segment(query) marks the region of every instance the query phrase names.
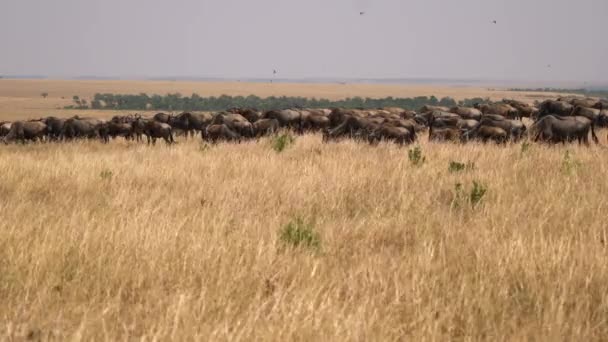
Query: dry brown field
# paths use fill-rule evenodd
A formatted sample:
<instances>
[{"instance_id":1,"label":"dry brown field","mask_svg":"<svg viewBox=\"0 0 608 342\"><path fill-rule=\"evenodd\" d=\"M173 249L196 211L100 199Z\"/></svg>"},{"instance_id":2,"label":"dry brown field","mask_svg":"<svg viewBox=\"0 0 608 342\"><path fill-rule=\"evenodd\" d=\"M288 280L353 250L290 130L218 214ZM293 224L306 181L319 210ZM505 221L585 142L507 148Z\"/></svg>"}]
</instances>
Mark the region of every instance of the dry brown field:
<instances>
[{"instance_id":1,"label":"dry brown field","mask_svg":"<svg viewBox=\"0 0 608 342\"><path fill-rule=\"evenodd\" d=\"M606 131L600 131L603 146L549 146L521 143L504 146L475 144L461 145L420 141L420 163L411 162L407 148L384 143L374 147L350 141L323 144L319 135L300 136L280 154L271 147L271 137L240 144L205 145L199 140L180 140L170 148L161 143L154 147L118 140L106 145L96 142L0 145L0 340L202 340L284 341L501 340L602 341L608 336L608 215L608 159ZM290 224L309 235L284 237ZM460 171L450 170L451 161L473 166ZM75 89L63 90L70 98Z\"/></svg>"},{"instance_id":2,"label":"dry brown field","mask_svg":"<svg viewBox=\"0 0 608 342\"><path fill-rule=\"evenodd\" d=\"M137 94L141 93L154 94L180 93L189 96L194 93L204 96L237 95L245 96L253 94L261 97L276 96L297 96L323 98L334 100L357 96L379 98L390 96L396 97L435 96L439 98L448 96L458 100L477 97L487 97L494 100L509 98L530 102L558 96L552 93L514 92L499 89L491 90L487 88L426 85L333 84L248 83L244 82L133 81L51 80L24 80L0 79L0 120L15 120L27 118L34 118L47 115L64 116L74 115L77 111L62 109L68 105L73 105L72 97L76 95L89 101L96 93ZM115 111L87 111L91 116L110 117L118 113ZM50 95L45 99L40 95L45 92Z\"/></svg>"}]
</instances>

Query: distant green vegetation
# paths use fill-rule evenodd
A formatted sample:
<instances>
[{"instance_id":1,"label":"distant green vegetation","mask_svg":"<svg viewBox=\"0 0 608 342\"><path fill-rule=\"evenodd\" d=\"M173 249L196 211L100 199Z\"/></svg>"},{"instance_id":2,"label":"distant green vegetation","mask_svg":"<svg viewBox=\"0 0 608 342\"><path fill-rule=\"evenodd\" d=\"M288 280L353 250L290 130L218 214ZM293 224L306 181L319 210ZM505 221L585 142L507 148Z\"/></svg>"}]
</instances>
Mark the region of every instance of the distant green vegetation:
<instances>
[{"instance_id":1,"label":"distant green vegetation","mask_svg":"<svg viewBox=\"0 0 608 342\"><path fill-rule=\"evenodd\" d=\"M111 94L98 94L88 103L77 96L73 96L74 104L66 107L66 109L96 109L119 110L164 110L187 111L218 111L234 107L249 108L255 108L261 110L295 108L334 108L332 107L371 109L386 107L397 107L414 110L426 105L448 106L463 105L471 106L475 103L487 103L490 99L476 98L456 102L453 98L447 97L439 99L434 96L423 96L412 98L398 98L388 97L379 99L356 97L333 101L326 99L320 99L300 97L273 97L262 98L252 95L246 97L238 96L201 97L197 94L193 94L189 97L180 94L154 95L150 96L144 93L137 95Z\"/></svg>"},{"instance_id":2,"label":"distant green vegetation","mask_svg":"<svg viewBox=\"0 0 608 342\"><path fill-rule=\"evenodd\" d=\"M529 92L547 92L564 93L577 94L592 97L608 97L608 89L593 89L579 88L575 89L561 88L549 88L513 88L509 89L510 91Z\"/></svg>"}]
</instances>

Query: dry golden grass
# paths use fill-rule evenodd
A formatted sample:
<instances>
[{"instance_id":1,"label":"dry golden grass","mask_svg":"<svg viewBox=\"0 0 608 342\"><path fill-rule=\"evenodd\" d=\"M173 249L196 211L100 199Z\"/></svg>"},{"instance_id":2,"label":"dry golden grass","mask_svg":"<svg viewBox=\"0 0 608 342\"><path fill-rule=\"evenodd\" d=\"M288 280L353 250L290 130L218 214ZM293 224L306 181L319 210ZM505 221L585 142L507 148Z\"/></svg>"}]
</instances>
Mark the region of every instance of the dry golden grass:
<instances>
[{"instance_id":1,"label":"dry golden grass","mask_svg":"<svg viewBox=\"0 0 608 342\"><path fill-rule=\"evenodd\" d=\"M559 94L527 92L511 92L499 89L495 90L479 87L464 87L429 85L327 84L253 83L239 82L134 81L39 80L22 80L0 79L0 120L14 120L52 115L61 116L72 116L79 111L61 109L68 105L72 105L72 97L76 95L89 100L97 93L132 94L144 93L153 94L162 94L178 92L184 95L198 94L202 96L239 95L245 96L253 94L261 97L276 96L296 96L326 98L333 100L356 96L378 98L390 96L396 97L435 96L439 98L448 96L458 100L477 97L488 97L495 101L505 98L512 98L528 102L550 98L555 98ZM90 111L89 114L99 117L110 117L118 113L110 111ZM50 94L46 100L40 96L43 92Z\"/></svg>"},{"instance_id":2,"label":"dry golden grass","mask_svg":"<svg viewBox=\"0 0 608 342\"><path fill-rule=\"evenodd\" d=\"M91 340L150 339L201 340L450 340L454 339L582 341L604 340L608 334L607 182L608 153L602 148L530 146L524 153L520 144L505 147L420 143L426 160L420 167L410 164L407 149L385 144L376 148L351 142L323 145L319 136L303 136L281 154L272 150L268 141L202 148L199 140L152 148L120 141L105 145L95 142L0 147L0 337ZM320 235L321 247L317 250L287 248L280 238L280 229L300 216ZM487 193L475 208L465 199L474 180L487 187ZM475 169L458 173L447 172L450 161L475 162ZM454 195L456 183L464 184L461 196Z\"/></svg>"}]
</instances>

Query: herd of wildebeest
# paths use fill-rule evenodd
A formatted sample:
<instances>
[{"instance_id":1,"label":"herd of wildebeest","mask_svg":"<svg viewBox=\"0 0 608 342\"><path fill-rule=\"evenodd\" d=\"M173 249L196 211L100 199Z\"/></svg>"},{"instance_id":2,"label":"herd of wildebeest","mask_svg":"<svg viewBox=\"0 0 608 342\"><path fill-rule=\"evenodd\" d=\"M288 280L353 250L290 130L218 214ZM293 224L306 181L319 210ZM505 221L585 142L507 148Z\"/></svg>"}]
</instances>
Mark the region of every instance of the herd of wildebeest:
<instances>
[{"instance_id":1,"label":"herd of wildebeest","mask_svg":"<svg viewBox=\"0 0 608 342\"><path fill-rule=\"evenodd\" d=\"M589 145L589 135L598 144L595 127L608 127L608 100L579 97L563 97L556 100L547 100L535 106L515 100L503 100L499 102L477 104L472 107L457 106L450 108L435 106L424 106L418 112L399 108L386 108L370 110L356 109L293 109L261 111L253 109L234 108L216 113L197 113L185 112L178 115L159 113L151 117L145 117L138 114L114 117L110 120L76 116L69 118L49 117L26 121L0 122L0 136L4 143L34 141L58 142L79 139L100 139L105 142L121 137L141 143L145 135L149 144L163 138L168 144L174 143L174 132L181 132L187 137L195 137L199 132L203 140L212 143L221 141L236 142L274 134L283 129L297 133L322 132L324 142L349 138L374 144L383 141L391 141L400 145L414 143L421 134L428 134L429 141L450 141L459 142L476 141L501 143L516 142L526 137L533 141L556 143L578 142ZM529 118L528 128L524 123L523 118Z\"/></svg>"}]
</instances>

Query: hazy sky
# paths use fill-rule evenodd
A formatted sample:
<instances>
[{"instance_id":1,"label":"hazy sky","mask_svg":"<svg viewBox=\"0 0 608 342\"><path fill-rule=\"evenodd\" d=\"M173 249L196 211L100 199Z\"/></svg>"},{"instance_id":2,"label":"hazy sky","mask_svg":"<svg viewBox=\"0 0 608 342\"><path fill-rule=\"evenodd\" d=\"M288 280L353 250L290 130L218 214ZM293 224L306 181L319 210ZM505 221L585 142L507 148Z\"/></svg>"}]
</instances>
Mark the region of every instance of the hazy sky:
<instances>
[{"instance_id":1,"label":"hazy sky","mask_svg":"<svg viewBox=\"0 0 608 342\"><path fill-rule=\"evenodd\" d=\"M411 78L415 77L520 80L566 80L596 82L608 80L608 48L606 33L608 29L608 0L175 0L171 1L141 0L0 0L0 74L35 74L55 76L97 75L102 76L195 76L239 78L272 76L272 69L278 69L280 78L325 77L372 78Z\"/></svg>"}]
</instances>

